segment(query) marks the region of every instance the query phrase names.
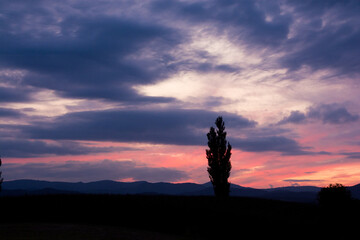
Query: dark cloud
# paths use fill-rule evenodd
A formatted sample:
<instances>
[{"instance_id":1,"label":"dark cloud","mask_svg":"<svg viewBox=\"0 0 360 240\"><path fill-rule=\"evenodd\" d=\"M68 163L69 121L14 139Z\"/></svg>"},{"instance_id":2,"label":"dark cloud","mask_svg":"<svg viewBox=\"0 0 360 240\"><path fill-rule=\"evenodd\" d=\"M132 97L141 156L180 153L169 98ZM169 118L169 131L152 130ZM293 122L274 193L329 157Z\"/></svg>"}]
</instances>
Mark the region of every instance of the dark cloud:
<instances>
[{"instance_id":1,"label":"dark cloud","mask_svg":"<svg viewBox=\"0 0 360 240\"><path fill-rule=\"evenodd\" d=\"M244 151L255 152L264 152L271 151L280 152L284 155L299 155L322 154L322 153L308 151L308 148L300 146L295 140L282 136L269 135L269 130L265 130L263 136L259 133L254 136L249 133L249 137L239 138L231 134L231 130L247 129L251 129L256 126L256 122L247 119L233 114L225 113L218 113L200 110L126 110L110 110L106 111L102 111L80 112L67 114L57 118L53 122L47 123L40 123L37 125L22 127L24 134L28 137L38 139L67 140L82 140L105 141L132 142L142 142L160 144L189 145L197 145L206 146L207 141L206 137L206 133L218 115L222 115L228 129L230 129L228 139L234 147Z\"/></svg>"},{"instance_id":2,"label":"dark cloud","mask_svg":"<svg viewBox=\"0 0 360 240\"><path fill-rule=\"evenodd\" d=\"M307 151L308 148L303 147L298 144L295 140L285 137L281 136L269 136L265 137L260 137L254 138L250 137L242 139L236 138L231 139L231 144L235 147L244 151L253 152L265 152L269 151L280 152L284 155L313 155L318 153Z\"/></svg>"},{"instance_id":3,"label":"dark cloud","mask_svg":"<svg viewBox=\"0 0 360 240\"><path fill-rule=\"evenodd\" d=\"M14 109L6 108L1 108L0 106L0 118L9 117L13 118L17 118L23 116L23 114L19 111Z\"/></svg>"},{"instance_id":4,"label":"dark cloud","mask_svg":"<svg viewBox=\"0 0 360 240\"><path fill-rule=\"evenodd\" d=\"M359 119L359 115L355 114L351 114L345 107L338 104L322 104L310 107L305 114L299 111L292 111L288 117L285 117L280 121L276 124L280 124L295 123L295 124L304 123L310 119L321 120L325 124L343 124L348 123L355 122Z\"/></svg>"},{"instance_id":5,"label":"dark cloud","mask_svg":"<svg viewBox=\"0 0 360 240\"><path fill-rule=\"evenodd\" d=\"M300 186L299 183L307 183L316 182L314 183L318 182L322 182L324 180L316 179L286 179L282 181L290 183L293 186L298 187L296 186Z\"/></svg>"},{"instance_id":6,"label":"dark cloud","mask_svg":"<svg viewBox=\"0 0 360 240\"><path fill-rule=\"evenodd\" d=\"M40 123L34 126L23 126L23 130L32 138L45 139L92 140L101 141L142 142L185 145L202 145L206 144L206 135L203 134L213 123L219 114L223 116L228 127L237 128L255 127L256 123L243 117L227 113L218 113L201 110L108 110L106 111L93 111L70 113L57 118L53 122L47 123Z\"/></svg>"},{"instance_id":7,"label":"dark cloud","mask_svg":"<svg viewBox=\"0 0 360 240\"><path fill-rule=\"evenodd\" d=\"M7 180L20 179L33 179L57 181L82 181L86 182L104 180L118 180L131 178L137 181L166 182L170 182L183 180L188 177L186 173L179 170L168 168L162 168L150 167L138 164L132 161L119 161L105 160L103 161L91 162L69 161L62 163L33 163L17 164L4 162L3 167L3 174Z\"/></svg>"},{"instance_id":8,"label":"dark cloud","mask_svg":"<svg viewBox=\"0 0 360 240\"><path fill-rule=\"evenodd\" d=\"M152 7L155 12L168 13L168 17L173 17L174 12L178 19L187 20L193 24L207 24L216 28L219 34L227 34L231 40L241 40L247 43L266 45L278 45L285 40L289 31L289 25L292 19L288 16L280 13L279 5L271 3L263 0L260 4L255 1L249 0L239 1L233 0L221 1L223 0L211 1L188 2L180 1L172 1L161 0L152 2ZM271 21L266 19L271 16ZM266 8L261 6L266 4Z\"/></svg>"},{"instance_id":9,"label":"dark cloud","mask_svg":"<svg viewBox=\"0 0 360 240\"><path fill-rule=\"evenodd\" d=\"M0 101L30 101L31 93L27 87L50 89L65 97L92 99L102 99L130 103L172 102L174 98L150 97L142 96L133 89L134 84L150 84L166 79L179 71L186 70L201 72L222 72L231 73L241 71L236 65L218 63L216 57L194 51L190 53L177 52L178 48L191 41L189 25L202 27L216 35L221 35L238 44L245 44L252 49L256 49L259 45L271 51L284 52L279 64L291 70L295 70L306 64L314 69L335 69L343 73L358 73L360 67L356 57L360 55L359 40L359 1L272 1L254 0L179 1L154 0L146 3L139 4L135 1L104 1L100 6L91 2L83 4L76 1L47 3L43 1L2 1L0 5L0 69L13 69L23 71L24 75L21 79L21 85L18 89L0 87ZM119 15L108 14L113 9L119 9ZM127 14L123 9L131 9L131 14ZM294 34L289 38L291 27ZM160 19L167 19L166 23Z\"/></svg>"},{"instance_id":10,"label":"dark cloud","mask_svg":"<svg viewBox=\"0 0 360 240\"><path fill-rule=\"evenodd\" d=\"M91 146L76 144L75 140L94 141L139 142L159 144L192 145L206 146L207 141L206 134L210 126L214 126L214 121L218 115L222 115L226 123L229 141L235 148L250 152L265 152L270 151L279 152L285 155L307 155L330 154L323 152L310 152L309 148L300 146L295 140L280 135L288 132L281 129L271 128L255 128L258 123L234 114L213 112L201 110L119 110L115 110L78 112L66 114L46 122L34 122L30 125L1 125L2 131L9 138L14 137L26 139L38 139L38 140L11 141L7 143L3 141L4 151L10 156L20 156L27 157L50 154L57 155L83 154L90 153L119 151L115 148L98 148L90 149ZM39 139L56 141L59 145L49 144ZM245 137L239 138L236 132L241 132Z\"/></svg>"},{"instance_id":11,"label":"dark cloud","mask_svg":"<svg viewBox=\"0 0 360 240\"><path fill-rule=\"evenodd\" d=\"M83 14L93 7L93 4L83 5L80 13L75 15L62 10L62 3L55 3L48 5L39 0L30 5L26 4L19 6L11 2L2 6L1 11L4 17L0 19L1 30L0 68L20 69L25 71L21 84L25 86L55 90L57 94L65 97L91 99L103 99L129 103L149 102L160 103L174 101L174 98L156 97L146 97L141 95L132 88L136 84L149 84L165 79L178 71L189 69L201 72L235 72L240 69L236 66L225 64L216 64L209 56L201 58L201 62L195 61L200 55L196 53L186 57L170 53L177 49L179 45L187 41L186 29L182 30L169 27L139 15L134 18L127 17L123 14L112 16L100 11L96 15L90 14ZM4 94L11 98L19 97L24 91L15 94L9 90ZM69 10L75 10L78 6L74 4L68 4ZM118 3L124 8L133 6L129 1L128 6ZM37 24L29 24L29 19L33 19ZM106 3L108 7L112 7L110 3ZM114 8L119 7L115 2Z\"/></svg>"},{"instance_id":12,"label":"dark cloud","mask_svg":"<svg viewBox=\"0 0 360 240\"><path fill-rule=\"evenodd\" d=\"M313 148L309 146L303 146L295 139L293 139L294 135L291 130L284 128L279 128L278 125L270 125L267 127L260 127L244 129L240 131L243 137L239 137L235 135L229 135L228 139L232 146L238 149L249 152L278 152L282 154L280 155L286 156L307 155L311 156L320 155L332 155L332 152L322 151L313 151Z\"/></svg>"},{"instance_id":13,"label":"dark cloud","mask_svg":"<svg viewBox=\"0 0 360 240\"><path fill-rule=\"evenodd\" d=\"M132 89L132 85L151 83L161 80L172 73L173 69L167 61L168 52L182 42L184 38L179 32L164 26L149 21L135 20L123 17L110 17L105 14L95 15L72 15L65 12L57 12L59 20L54 19L52 12L62 8L52 5L48 6L38 1L23 12L13 7L5 5L0 11L2 15L0 25L5 27L0 30L1 37L0 42L0 68L21 69L27 71L21 84L55 90L60 94L70 97L91 98L100 98L121 101L148 101L161 102L173 100L169 98L145 98L139 95ZM29 25L29 19L36 20L38 24ZM46 23L47 28L39 26Z\"/></svg>"},{"instance_id":14,"label":"dark cloud","mask_svg":"<svg viewBox=\"0 0 360 240\"><path fill-rule=\"evenodd\" d=\"M355 0L341 1L318 1L314 0L304 1L264 1L260 0L254 1L250 0L238 1L234 0L222 1L174 1L158 0L151 3L153 11L162 13L167 18L185 21L212 29L215 33L224 36L236 43L245 44L253 50L260 46L276 52L281 51L285 53L279 60L280 65L291 70L297 70L305 65L314 70L331 69L341 74L348 75L359 73L360 65L357 57L360 53L360 31L357 27L360 23L360 17L358 13L360 9L359 1Z\"/></svg>"},{"instance_id":15,"label":"dark cloud","mask_svg":"<svg viewBox=\"0 0 360 240\"><path fill-rule=\"evenodd\" d=\"M77 155L86 155L91 154L112 152L119 151L134 151L139 149L127 147L99 147L73 141L48 141L32 140L10 139L4 138L0 140L0 152L1 156L10 158L28 158L35 157L54 156Z\"/></svg>"},{"instance_id":16,"label":"dark cloud","mask_svg":"<svg viewBox=\"0 0 360 240\"><path fill-rule=\"evenodd\" d=\"M289 182L297 182L295 183L304 182L316 182L321 181L323 180L305 179L286 179L282 181Z\"/></svg>"},{"instance_id":17,"label":"dark cloud","mask_svg":"<svg viewBox=\"0 0 360 240\"><path fill-rule=\"evenodd\" d=\"M347 159L360 159L360 152L347 152L345 153L339 153L342 155L346 156Z\"/></svg>"},{"instance_id":18,"label":"dark cloud","mask_svg":"<svg viewBox=\"0 0 360 240\"><path fill-rule=\"evenodd\" d=\"M360 30L358 26L360 23L360 17L358 13L360 10L360 2L356 0L351 0L347 1L288 1L289 7L293 8L293 13L301 22L295 30L298 33L288 43L289 54L286 54L281 61L283 65L291 70L296 70L305 65L310 67L315 70L324 69L332 69L341 74L350 74L359 73L360 65L358 58L360 54Z\"/></svg>"},{"instance_id":19,"label":"dark cloud","mask_svg":"<svg viewBox=\"0 0 360 240\"><path fill-rule=\"evenodd\" d=\"M216 65L209 63L194 63L195 66L191 66L191 69L194 69L199 72L226 72L230 73L237 72L241 70L239 67L233 65L225 64Z\"/></svg>"},{"instance_id":20,"label":"dark cloud","mask_svg":"<svg viewBox=\"0 0 360 240\"><path fill-rule=\"evenodd\" d=\"M238 1L233 0L223 1L174 1L158 0L151 3L153 11L162 13L167 18L178 20L180 19L212 30L217 34L224 36L236 43L246 44L248 48L255 49L260 46L275 52L284 52L278 63L291 71L300 69L304 65L314 70L330 69L344 75L352 75L359 72L360 64L357 57L360 53L360 31L357 27L360 23L360 17L358 13L360 9L359 1L355 0L341 1L318 1L314 0L304 1L266 1L260 0L254 1L250 0Z\"/></svg>"},{"instance_id":21,"label":"dark cloud","mask_svg":"<svg viewBox=\"0 0 360 240\"><path fill-rule=\"evenodd\" d=\"M31 96L34 91L34 90L27 89L22 87L1 87L0 85L0 103L13 102L25 102L31 100L32 98ZM0 82L2 82L3 78L2 80L0 76Z\"/></svg>"},{"instance_id":22,"label":"dark cloud","mask_svg":"<svg viewBox=\"0 0 360 240\"><path fill-rule=\"evenodd\" d=\"M320 119L323 123L338 124L348 123L357 121L360 117L356 114L353 114L349 113L347 109L344 107L337 104L324 104L314 107L310 107L307 114L309 118Z\"/></svg>"},{"instance_id":23,"label":"dark cloud","mask_svg":"<svg viewBox=\"0 0 360 240\"><path fill-rule=\"evenodd\" d=\"M296 123L294 124L303 123L306 119L306 118L305 114L299 111L292 111L288 117L285 117L280 121L277 123L279 124Z\"/></svg>"}]
</instances>

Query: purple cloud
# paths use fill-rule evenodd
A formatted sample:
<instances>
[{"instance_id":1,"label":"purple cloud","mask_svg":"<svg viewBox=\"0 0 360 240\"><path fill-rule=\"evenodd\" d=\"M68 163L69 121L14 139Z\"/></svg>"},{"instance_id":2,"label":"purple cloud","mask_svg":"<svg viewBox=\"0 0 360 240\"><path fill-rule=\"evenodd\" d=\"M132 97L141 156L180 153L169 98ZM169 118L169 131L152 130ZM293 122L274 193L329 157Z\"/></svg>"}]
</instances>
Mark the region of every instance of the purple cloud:
<instances>
[{"instance_id":1,"label":"purple cloud","mask_svg":"<svg viewBox=\"0 0 360 240\"><path fill-rule=\"evenodd\" d=\"M23 164L19 163L4 163L2 167L7 180L20 179L36 179L40 180L44 179L54 181L74 181L72 182L82 181L86 182L104 180L115 180L131 178L137 181L165 182L169 182L182 180L188 177L186 173L180 170L169 168L159 168L136 164L134 161L120 161L104 160L102 161L92 162L72 161L68 161L61 163L27 163Z\"/></svg>"},{"instance_id":2,"label":"purple cloud","mask_svg":"<svg viewBox=\"0 0 360 240\"><path fill-rule=\"evenodd\" d=\"M299 111L292 111L289 116L285 117L280 121L276 124L282 125L281 124L293 123L295 124L306 123L307 120L319 120L323 122L321 123L328 124L342 124L354 122L358 121L360 115L350 113L345 107L338 104L319 104L321 105L314 106L309 108L305 114Z\"/></svg>"}]
</instances>

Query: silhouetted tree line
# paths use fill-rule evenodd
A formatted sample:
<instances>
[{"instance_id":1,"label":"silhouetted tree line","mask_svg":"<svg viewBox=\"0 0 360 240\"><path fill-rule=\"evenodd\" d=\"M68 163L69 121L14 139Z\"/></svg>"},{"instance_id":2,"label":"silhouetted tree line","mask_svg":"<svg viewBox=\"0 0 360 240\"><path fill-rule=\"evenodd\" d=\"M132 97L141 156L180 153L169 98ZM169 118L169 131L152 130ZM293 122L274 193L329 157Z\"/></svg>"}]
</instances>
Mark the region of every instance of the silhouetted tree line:
<instances>
[{"instance_id":1,"label":"silhouetted tree line","mask_svg":"<svg viewBox=\"0 0 360 240\"><path fill-rule=\"evenodd\" d=\"M208 140L208 145L209 149L206 150L206 156L208 160L208 169L209 177L213 185L214 192L216 197L228 197L230 190L230 183L227 181L230 175L231 165L230 159L232 146L226 141L225 123L220 115L215 122L217 129L216 131L212 126L207 136Z\"/></svg>"},{"instance_id":2,"label":"silhouetted tree line","mask_svg":"<svg viewBox=\"0 0 360 240\"><path fill-rule=\"evenodd\" d=\"M318 194L318 200L320 205L326 207L330 207L335 208L343 206L345 206L350 203L352 199L351 194L351 192L344 186L341 184L337 183L335 184L331 184L328 186L321 189Z\"/></svg>"}]
</instances>

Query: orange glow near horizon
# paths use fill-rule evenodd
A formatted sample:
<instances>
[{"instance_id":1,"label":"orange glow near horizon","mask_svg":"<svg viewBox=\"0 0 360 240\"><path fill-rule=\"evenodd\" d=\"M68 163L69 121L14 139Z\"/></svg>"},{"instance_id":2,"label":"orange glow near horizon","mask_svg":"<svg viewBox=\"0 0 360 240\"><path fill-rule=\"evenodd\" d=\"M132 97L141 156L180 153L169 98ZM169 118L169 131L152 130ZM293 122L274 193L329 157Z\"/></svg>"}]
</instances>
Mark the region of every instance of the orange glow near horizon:
<instances>
[{"instance_id":1,"label":"orange glow near horizon","mask_svg":"<svg viewBox=\"0 0 360 240\"><path fill-rule=\"evenodd\" d=\"M233 148L231 160L232 164L231 175L229 181L233 183L247 187L262 188L288 186L293 184L300 185L324 186L330 183L338 182L347 185L354 185L358 183L360 179L360 163L343 161L341 156L320 155L310 156L282 156L278 153L274 152L257 153L245 152ZM132 146L140 150L133 150L101 154L72 156L53 156L38 158L14 158L2 159L6 170L6 163L15 163L19 164L34 163L59 163L69 161L92 162L102 161L106 159L114 161L132 161L138 166L144 166L154 168L163 168L176 169L187 173L187 178L173 182L176 183L187 182L204 183L209 181L207 170L207 162L205 154L205 147L193 146L160 145L144 144L125 144L103 143L91 143L98 147L115 146L129 147ZM132 177L119 180L122 181L133 181Z\"/></svg>"}]
</instances>

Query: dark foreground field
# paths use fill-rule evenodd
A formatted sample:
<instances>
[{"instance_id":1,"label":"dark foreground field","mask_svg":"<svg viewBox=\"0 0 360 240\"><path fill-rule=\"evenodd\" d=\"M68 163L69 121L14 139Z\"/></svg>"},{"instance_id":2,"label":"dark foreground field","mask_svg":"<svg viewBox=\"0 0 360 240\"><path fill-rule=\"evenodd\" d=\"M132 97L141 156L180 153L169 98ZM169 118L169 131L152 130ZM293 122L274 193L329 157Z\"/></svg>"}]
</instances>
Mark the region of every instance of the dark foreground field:
<instances>
[{"instance_id":1,"label":"dark foreground field","mask_svg":"<svg viewBox=\"0 0 360 240\"><path fill-rule=\"evenodd\" d=\"M130 195L47 195L43 196L0 197L0 239L128 239L251 239L263 236L270 237L283 237L291 239L301 236L308 237L317 237L352 234L357 231L359 224L359 203L355 201L347 206L340 206L328 208L322 208L314 204L293 203L260 199L232 197L225 200L218 200L213 197L148 196Z\"/></svg>"}]
</instances>

